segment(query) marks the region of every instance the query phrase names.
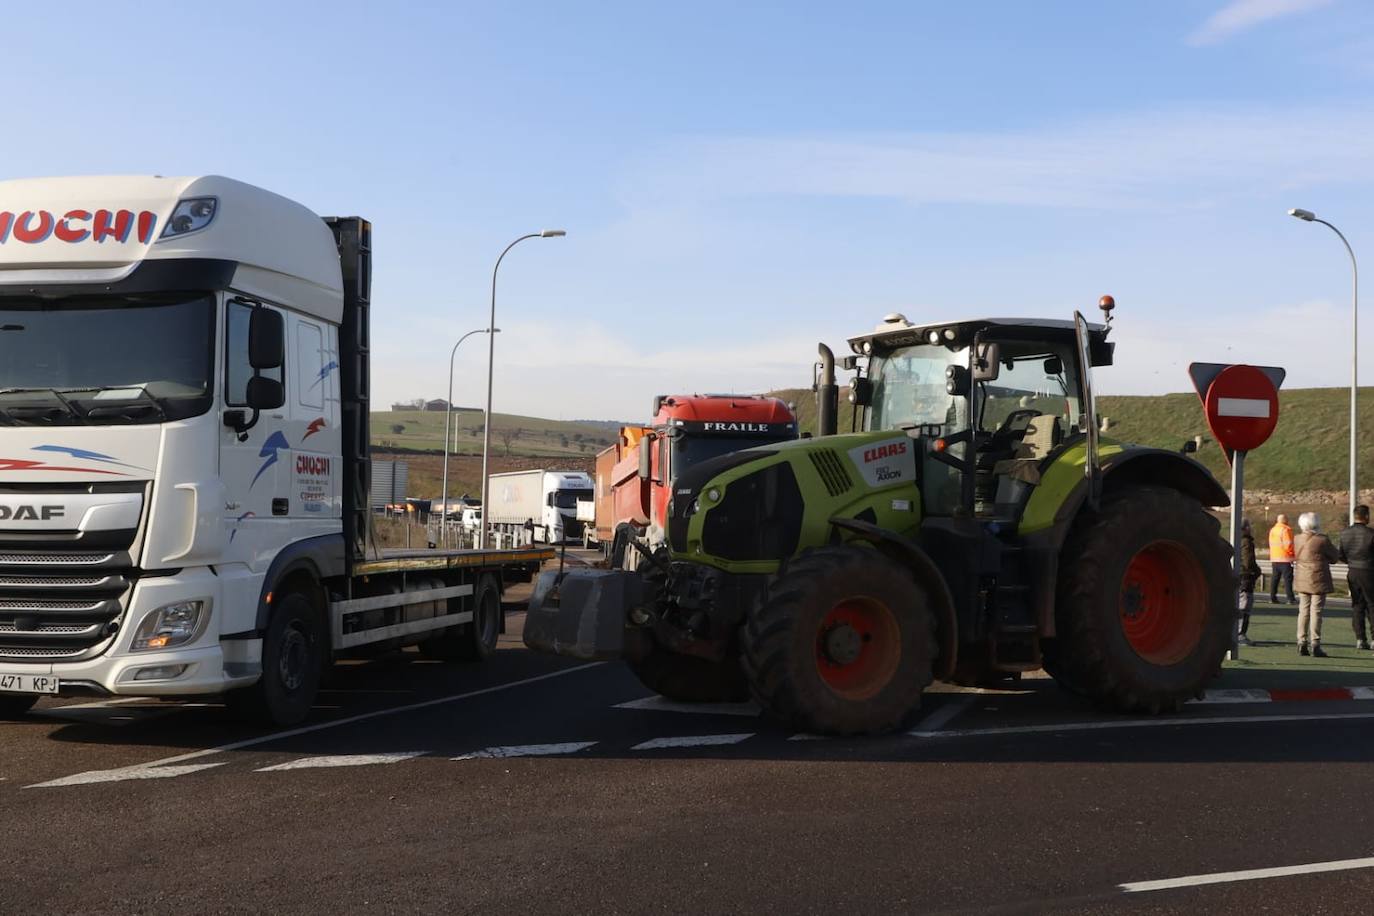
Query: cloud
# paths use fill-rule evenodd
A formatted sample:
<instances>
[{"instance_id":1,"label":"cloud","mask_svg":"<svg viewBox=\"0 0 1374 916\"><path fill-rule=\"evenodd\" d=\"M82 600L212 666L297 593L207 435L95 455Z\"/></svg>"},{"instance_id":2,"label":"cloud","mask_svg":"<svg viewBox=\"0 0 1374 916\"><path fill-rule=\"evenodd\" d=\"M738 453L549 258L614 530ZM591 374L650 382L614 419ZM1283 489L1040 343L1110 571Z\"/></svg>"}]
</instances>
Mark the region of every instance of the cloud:
<instances>
[{"instance_id":1,"label":"cloud","mask_svg":"<svg viewBox=\"0 0 1374 916\"><path fill-rule=\"evenodd\" d=\"M1233 0L1206 20L1200 27L1188 36L1187 41L1190 45L1199 46L1211 45L1224 41L1237 33L1275 19L1307 12L1329 5L1333 0Z\"/></svg>"},{"instance_id":2,"label":"cloud","mask_svg":"<svg viewBox=\"0 0 1374 916\"><path fill-rule=\"evenodd\" d=\"M712 201L773 196L891 199L917 205L964 204L1103 209L1160 210L1209 206L1223 199L1271 192L1275 186L1302 187L1334 181L1374 182L1374 111L1365 106L1262 108L1231 105L1126 114L1011 130L769 138L683 139L636 162L619 192L629 213L708 205ZM1341 137L1341 143L1312 143L1311 137Z\"/></svg>"}]
</instances>

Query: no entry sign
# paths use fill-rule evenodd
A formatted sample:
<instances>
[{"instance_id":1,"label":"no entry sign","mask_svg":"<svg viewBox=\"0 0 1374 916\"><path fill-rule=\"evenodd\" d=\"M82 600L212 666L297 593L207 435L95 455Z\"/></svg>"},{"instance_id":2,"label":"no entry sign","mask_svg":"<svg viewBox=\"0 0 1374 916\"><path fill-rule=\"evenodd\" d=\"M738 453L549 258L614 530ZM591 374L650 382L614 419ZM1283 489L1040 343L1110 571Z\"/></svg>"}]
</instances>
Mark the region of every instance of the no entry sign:
<instances>
[{"instance_id":1,"label":"no entry sign","mask_svg":"<svg viewBox=\"0 0 1374 916\"><path fill-rule=\"evenodd\" d=\"M1283 368L1195 363L1188 367L1199 396L1202 400L1207 421L1215 439L1228 453L1248 451L1259 447L1271 436L1278 422L1278 388L1285 376Z\"/></svg>"}]
</instances>

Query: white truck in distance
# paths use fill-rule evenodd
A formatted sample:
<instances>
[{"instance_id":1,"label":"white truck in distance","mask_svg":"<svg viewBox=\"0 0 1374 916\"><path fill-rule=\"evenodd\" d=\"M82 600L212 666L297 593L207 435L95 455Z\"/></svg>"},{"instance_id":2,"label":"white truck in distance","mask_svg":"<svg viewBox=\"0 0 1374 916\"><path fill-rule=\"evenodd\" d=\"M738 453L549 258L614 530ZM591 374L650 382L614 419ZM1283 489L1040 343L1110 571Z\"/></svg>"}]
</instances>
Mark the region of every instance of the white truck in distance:
<instances>
[{"instance_id":1,"label":"white truck in distance","mask_svg":"<svg viewBox=\"0 0 1374 916\"><path fill-rule=\"evenodd\" d=\"M507 581L527 579L553 551L385 551L370 539L369 390L370 224L358 217L322 218L283 197L226 178L123 177L0 181L0 716L22 715L41 695L224 696L230 704L275 723L295 723L309 714L324 667L335 657L416 644L431 657L478 660L492 653L502 623L500 593Z\"/></svg>"},{"instance_id":2,"label":"white truck in distance","mask_svg":"<svg viewBox=\"0 0 1374 916\"><path fill-rule=\"evenodd\" d=\"M577 501L592 499L594 486L591 476L583 472L533 469L489 475L489 500L491 504L488 519L492 530L514 533L532 523L534 540L552 544L560 543L566 539L580 539L582 522L577 519Z\"/></svg>"}]
</instances>

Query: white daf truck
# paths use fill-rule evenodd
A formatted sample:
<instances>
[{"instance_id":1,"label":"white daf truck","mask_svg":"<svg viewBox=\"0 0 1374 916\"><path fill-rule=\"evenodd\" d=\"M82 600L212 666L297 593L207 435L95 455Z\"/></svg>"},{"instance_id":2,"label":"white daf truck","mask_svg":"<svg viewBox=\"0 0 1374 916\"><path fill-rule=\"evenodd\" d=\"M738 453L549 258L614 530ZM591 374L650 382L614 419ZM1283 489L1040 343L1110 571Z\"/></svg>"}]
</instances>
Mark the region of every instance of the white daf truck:
<instances>
[{"instance_id":1,"label":"white daf truck","mask_svg":"<svg viewBox=\"0 0 1374 916\"><path fill-rule=\"evenodd\" d=\"M492 652L503 624L500 597L506 583L528 579L552 550L389 551L375 547L369 528L369 311L372 227L361 218L322 218L278 195L222 178L117 177L0 181L0 717L22 715L43 695L225 696L228 703L277 724L295 723L308 716L325 666L336 657L415 644L433 658L480 660Z\"/></svg>"}]
</instances>

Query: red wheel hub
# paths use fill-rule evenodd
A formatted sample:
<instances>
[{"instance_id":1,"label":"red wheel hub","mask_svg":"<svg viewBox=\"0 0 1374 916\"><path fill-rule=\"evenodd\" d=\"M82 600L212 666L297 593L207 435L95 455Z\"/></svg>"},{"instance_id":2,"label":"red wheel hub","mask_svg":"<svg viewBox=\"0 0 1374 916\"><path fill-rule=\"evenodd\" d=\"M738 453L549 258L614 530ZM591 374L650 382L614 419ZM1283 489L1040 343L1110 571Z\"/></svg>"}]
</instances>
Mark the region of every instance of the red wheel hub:
<instances>
[{"instance_id":1,"label":"red wheel hub","mask_svg":"<svg viewBox=\"0 0 1374 916\"><path fill-rule=\"evenodd\" d=\"M817 632L815 653L817 668L821 678L830 689L845 699L864 700L876 695L891 681L897 670L901 655L900 628L892 611L882 602L867 598L849 598L838 603L827 613Z\"/></svg>"},{"instance_id":2,"label":"red wheel hub","mask_svg":"<svg viewBox=\"0 0 1374 916\"><path fill-rule=\"evenodd\" d=\"M1120 596L1120 615L1124 635L1135 652L1144 660L1159 665L1175 664L1190 655L1201 641L1208 609L1206 581L1199 563L1185 548L1175 542L1155 541L1138 551L1128 565L1122 581Z\"/></svg>"}]
</instances>

